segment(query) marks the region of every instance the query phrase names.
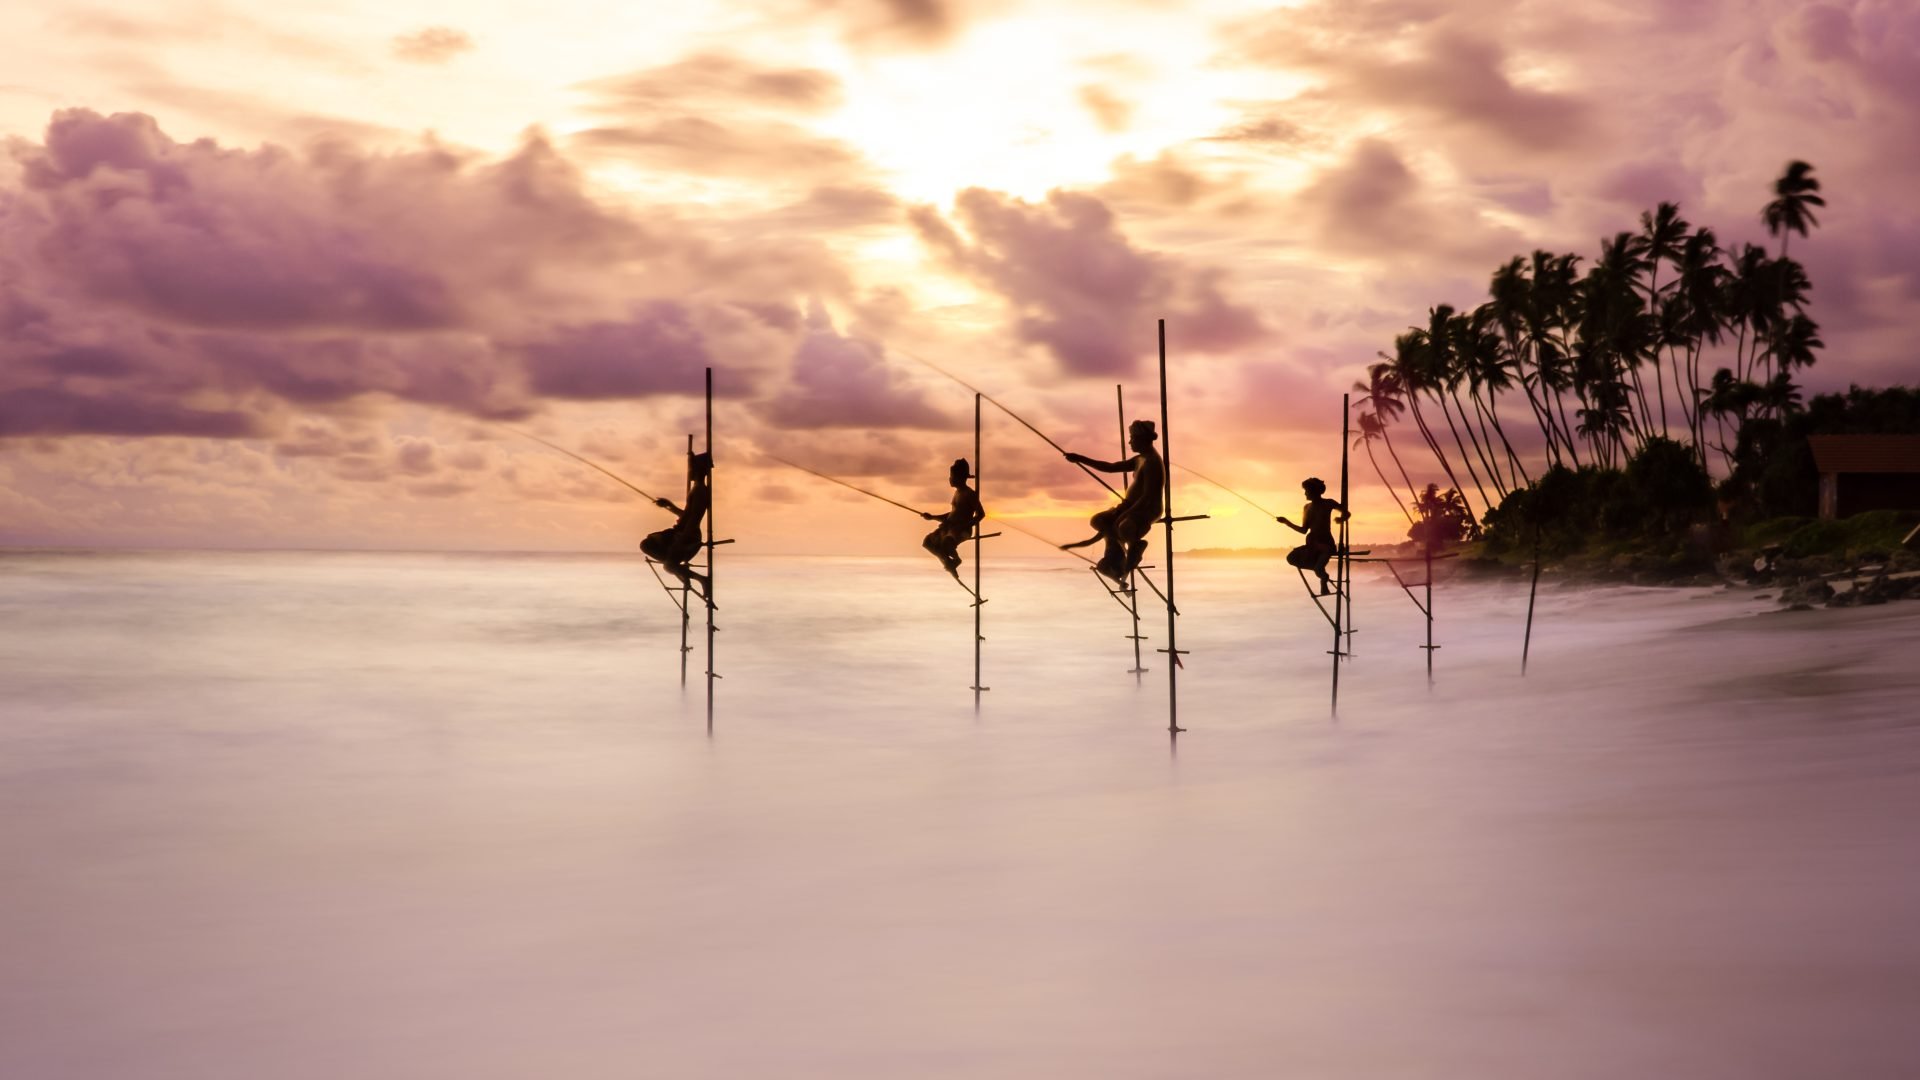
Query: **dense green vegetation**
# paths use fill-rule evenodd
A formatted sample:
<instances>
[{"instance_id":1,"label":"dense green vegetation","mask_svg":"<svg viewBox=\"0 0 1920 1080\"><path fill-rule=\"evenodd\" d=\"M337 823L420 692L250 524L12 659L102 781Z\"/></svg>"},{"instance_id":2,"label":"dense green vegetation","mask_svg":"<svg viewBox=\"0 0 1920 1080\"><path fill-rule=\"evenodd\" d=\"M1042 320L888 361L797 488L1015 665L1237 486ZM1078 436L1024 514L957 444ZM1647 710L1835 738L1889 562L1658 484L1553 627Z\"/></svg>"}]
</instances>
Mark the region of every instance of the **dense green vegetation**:
<instances>
[{"instance_id":1,"label":"dense green vegetation","mask_svg":"<svg viewBox=\"0 0 1920 1080\"><path fill-rule=\"evenodd\" d=\"M1408 328L1360 383L1359 444L1409 521L1409 537L1446 543L1480 540L1482 555L1497 559L1530 558L1535 547L1558 559L1689 572L1710 568L1716 551L1778 543L1806 556L1892 550L1904 533L1902 515L1866 515L1846 523L1815 523L1819 480L1806 439L1811 433L1920 433L1920 393L1900 387L1817 396L1807 404L1792 375L1814 364L1823 345L1805 308L1812 285L1803 267L1787 255L1792 234L1807 235L1823 202L1810 165L1795 161L1781 175L1760 217L1781 243L1777 256L1753 244L1725 250L1709 228L1694 229L1670 202L1641 215L1641 229L1602 240L1600 255L1581 271L1581 256L1540 251L1510 260L1492 274L1487 302L1466 313L1444 304L1429 309L1425 325ZM1453 487L1415 486L1392 437L1403 418ZM1542 449L1522 455L1511 436L1530 415ZM1376 443L1401 483L1388 479Z\"/></svg>"}]
</instances>

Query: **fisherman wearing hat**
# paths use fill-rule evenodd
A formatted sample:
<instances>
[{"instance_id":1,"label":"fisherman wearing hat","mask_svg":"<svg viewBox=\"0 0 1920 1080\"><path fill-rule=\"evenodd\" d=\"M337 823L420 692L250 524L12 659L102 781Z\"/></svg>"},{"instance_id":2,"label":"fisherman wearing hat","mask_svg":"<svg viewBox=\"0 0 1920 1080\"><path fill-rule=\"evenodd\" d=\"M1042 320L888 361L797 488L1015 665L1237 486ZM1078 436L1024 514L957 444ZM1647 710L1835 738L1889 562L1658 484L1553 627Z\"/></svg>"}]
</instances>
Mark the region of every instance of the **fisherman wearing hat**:
<instances>
[{"instance_id":1,"label":"fisherman wearing hat","mask_svg":"<svg viewBox=\"0 0 1920 1080\"><path fill-rule=\"evenodd\" d=\"M650 534L638 545L643 553L658 562L683 583L695 582L703 601L708 593L708 578L692 570L690 564L704 544L703 525L711 503L710 477L713 457L709 451L688 456L689 501L684 509L665 498L655 499L656 505L677 515L674 526Z\"/></svg>"},{"instance_id":2,"label":"fisherman wearing hat","mask_svg":"<svg viewBox=\"0 0 1920 1080\"><path fill-rule=\"evenodd\" d=\"M1161 517L1165 503L1166 466L1153 445L1158 437L1152 420L1136 420L1129 425L1129 446L1136 455L1119 462L1104 462L1071 452L1065 454L1067 461L1102 472L1132 474L1119 504L1094 514L1089 521L1096 534L1085 541L1062 545L1063 549L1083 547L1104 540L1105 550L1095 569L1122 585L1139 566L1147 546L1146 538L1153 524Z\"/></svg>"},{"instance_id":3,"label":"fisherman wearing hat","mask_svg":"<svg viewBox=\"0 0 1920 1080\"><path fill-rule=\"evenodd\" d=\"M1304 525L1295 523L1283 516L1276 516L1277 522L1307 536L1305 542L1288 553L1287 562L1298 568L1315 572L1320 580L1321 595L1329 595L1330 578L1325 567L1338 550L1338 545L1330 530L1333 511L1340 511L1342 521L1347 520L1347 508L1336 500L1324 498L1326 484L1318 478L1310 477L1301 483L1309 501L1303 509Z\"/></svg>"},{"instance_id":4,"label":"fisherman wearing hat","mask_svg":"<svg viewBox=\"0 0 1920 1080\"><path fill-rule=\"evenodd\" d=\"M962 562L958 549L959 545L971 535L976 525L986 517L977 493L966 484L972 477L969 462L961 457L950 467L949 482L954 489L950 510L944 514L921 513L922 518L939 523L923 540L923 546L940 560L944 568L958 580L958 570Z\"/></svg>"}]
</instances>

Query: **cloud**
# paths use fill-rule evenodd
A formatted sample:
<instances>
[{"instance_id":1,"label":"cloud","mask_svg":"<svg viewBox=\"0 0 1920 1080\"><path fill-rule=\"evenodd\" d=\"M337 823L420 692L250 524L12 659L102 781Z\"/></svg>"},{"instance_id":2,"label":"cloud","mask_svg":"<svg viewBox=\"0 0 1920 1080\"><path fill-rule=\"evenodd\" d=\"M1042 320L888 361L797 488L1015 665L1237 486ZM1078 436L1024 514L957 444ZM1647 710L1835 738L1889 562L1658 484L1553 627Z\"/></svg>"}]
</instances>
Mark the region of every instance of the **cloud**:
<instances>
[{"instance_id":1,"label":"cloud","mask_svg":"<svg viewBox=\"0 0 1920 1080\"><path fill-rule=\"evenodd\" d=\"M1078 92L1079 101L1093 117L1102 131L1112 134L1126 131L1130 124L1134 109L1132 105L1107 88L1096 84L1081 86Z\"/></svg>"},{"instance_id":2,"label":"cloud","mask_svg":"<svg viewBox=\"0 0 1920 1080\"><path fill-rule=\"evenodd\" d=\"M816 135L796 125L776 121L734 120L724 123L703 116L682 115L586 129L574 135L569 144L588 152L618 156L656 168L696 175L750 177L765 180L829 180L848 177L863 171L863 157L848 144Z\"/></svg>"},{"instance_id":3,"label":"cloud","mask_svg":"<svg viewBox=\"0 0 1920 1080\"><path fill-rule=\"evenodd\" d=\"M443 64L460 55L475 50L476 44L472 37L459 29L443 26L430 26L411 33L395 36L390 43L391 50L396 57L407 62L432 65Z\"/></svg>"},{"instance_id":4,"label":"cloud","mask_svg":"<svg viewBox=\"0 0 1920 1080\"><path fill-rule=\"evenodd\" d=\"M919 390L905 386L899 369L888 364L883 347L876 341L838 334L823 310L816 307L809 315L809 328L793 357L790 378L757 412L765 422L784 429L815 429L832 428L954 430L960 425L957 418L932 406Z\"/></svg>"},{"instance_id":5,"label":"cloud","mask_svg":"<svg viewBox=\"0 0 1920 1080\"><path fill-rule=\"evenodd\" d=\"M694 393L706 363L727 366L732 393L754 393L762 373L793 351L803 328L787 297L849 293L846 271L818 240L784 241L777 232L728 237L731 225L612 210L596 198L575 166L536 133L508 156L494 160L425 143L401 152L373 153L330 142L300 154L276 147L228 148L208 140L177 143L144 114L56 113L42 142L12 140L0 191L0 401L6 402L2 433L239 436L269 434L300 410L338 410L375 395L496 419L528 416L544 398L579 400ZM876 214L885 197L856 190L816 192L819 213Z\"/></svg>"},{"instance_id":6,"label":"cloud","mask_svg":"<svg viewBox=\"0 0 1920 1080\"><path fill-rule=\"evenodd\" d=\"M1519 82L1512 76L1506 47L1463 22L1472 16L1448 17L1434 4L1398 3L1317 3L1301 9L1281 9L1238 25L1235 58L1317 75L1321 81L1308 97L1390 110L1405 123L1411 113L1426 122L1481 133L1509 150L1571 150L1589 145L1595 128L1596 106L1577 94ZM1482 26L1494 15L1481 11L1478 21Z\"/></svg>"},{"instance_id":7,"label":"cloud","mask_svg":"<svg viewBox=\"0 0 1920 1080\"><path fill-rule=\"evenodd\" d=\"M1296 146L1309 141L1309 135L1301 125L1291 120L1263 111L1207 137L1211 141L1231 142L1280 148Z\"/></svg>"},{"instance_id":8,"label":"cloud","mask_svg":"<svg viewBox=\"0 0 1920 1080\"><path fill-rule=\"evenodd\" d=\"M698 52L669 64L581 84L598 97L597 110L611 112L686 108L693 103L709 108L716 105L744 105L816 113L841 103L842 86L838 76L818 68L761 66L727 52Z\"/></svg>"},{"instance_id":9,"label":"cloud","mask_svg":"<svg viewBox=\"0 0 1920 1080\"><path fill-rule=\"evenodd\" d=\"M963 0L810 0L813 11L830 13L842 19L846 37L851 43L869 48L910 47L922 48L944 43L957 31L962 21Z\"/></svg>"},{"instance_id":10,"label":"cloud","mask_svg":"<svg viewBox=\"0 0 1920 1080\"><path fill-rule=\"evenodd\" d=\"M560 327L545 340L529 344L525 351L532 390L544 396L581 400L632 398L661 394L682 394L701 384L711 357L686 305L672 301L658 301L638 307L626 319Z\"/></svg>"},{"instance_id":11,"label":"cloud","mask_svg":"<svg viewBox=\"0 0 1920 1080\"><path fill-rule=\"evenodd\" d=\"M245 411L226 409L200 409L145 395L120 392L85 393L54 386L31 386L0 390L0 436L91 434L138 437L172 435L218 438L254 437L264 433L261 419Z\"/></svg>"},{"instance_id":12,"label":"cloud","mask_svg":"<svg viewBox=\"0 0 1920 1080\"><path fill-rule=\"evenodd\" d=\"M1035 204L975 187L961 193L954 207L964 234L930 208L917 208L909 215L922 238L945 262L997 293L1013 311L1016 338L1046 350L1067 374L1112 375L1136 371L1153 348L1155 317L1166 317L1189 347L1212 353L1258 341L1264 331L1257 314L1225 297L1223 274L1132 246L1104 202L1090 195L1061 191L1051 193L1044 204Z\"/></svg>"}]
</instances>

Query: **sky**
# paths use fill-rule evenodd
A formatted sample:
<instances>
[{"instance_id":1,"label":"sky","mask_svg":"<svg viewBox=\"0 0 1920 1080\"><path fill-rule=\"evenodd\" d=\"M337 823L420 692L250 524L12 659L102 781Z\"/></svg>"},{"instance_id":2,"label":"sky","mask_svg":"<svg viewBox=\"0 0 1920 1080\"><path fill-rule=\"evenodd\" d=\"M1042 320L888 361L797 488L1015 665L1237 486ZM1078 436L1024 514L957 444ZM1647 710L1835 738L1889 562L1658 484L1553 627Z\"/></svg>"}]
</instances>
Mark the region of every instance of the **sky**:
<instances>
[{"instance_id":1,"label":"sky","mask_svg":"<svg viewBox=\"0 0 1920 1080\"><path fill-rule=\"evenodd\" d=\"M1807 264L1826 352L1803 381L1813 391L1914 380L1920 292L1920 8L1907 0L1642 2L1347 0L1276 5L1219 1L797 0L658 4L314 0L300 4L11 0L0 22L0 545L627 551L668 516L597 473L506 430L519 427L590 457L653 494L678 494L687 436L701 430L703 371L714 368L717 521L747 552L912 552L923 521L779 464L775 455L937 511L951 460L973 454L972 395L921 359L985 390L1069 450L1120 457L1116 384L1132 417L1159 415L1154 320L1167 320L1172 456L1283 514L1297 511L1302 476L1339 476L1341 394L1434 303L1475 306L1495 265L1538 247L1587 255L1662 200L1730 242L1770 242L1758 214L1788 160L1812 161L1829 205L1794 254ZM1025 428L988 406L981 466L987 507L1064 541L1107 496ZM1284 546L1292 536L1220 489L1178 474L1177 510L1214 516L1184 530L1180 547ZM1359 536L1399 538L1405 522L1356 452L1352 471ZM1409 452L1416 481L1441 478Z\"/></svg>"}]
</instances>

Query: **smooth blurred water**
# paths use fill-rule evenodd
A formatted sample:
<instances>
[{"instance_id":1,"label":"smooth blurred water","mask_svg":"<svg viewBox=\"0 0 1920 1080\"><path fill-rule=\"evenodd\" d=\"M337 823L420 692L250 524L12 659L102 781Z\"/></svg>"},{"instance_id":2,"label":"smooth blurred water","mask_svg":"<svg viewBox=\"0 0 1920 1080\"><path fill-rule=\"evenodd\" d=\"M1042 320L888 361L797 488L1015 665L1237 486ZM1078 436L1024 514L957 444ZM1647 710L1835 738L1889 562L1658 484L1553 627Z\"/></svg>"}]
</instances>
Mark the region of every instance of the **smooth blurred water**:
<instances>
[{"instance_id":1,"label":"smooth blurred water","mask_svg":"<svg viewBox=\"0 0 1920 1080\"><path fill-rule=\"evenodd\" d=\"M1744 591L1544 588L1528 678L1518 675L1524 587L1446 582L1438 588L1436 680L1427 687L1419 614L1389 581L1360 581L1357 655L1343 672L1339 719L1328 717L1328 631L1295 578L1272 563L1183 559L1179 571L1182 737L1167 738L1163 614L1148 613L1147 675L1135 680L1125 614L1073 562L997 557L988 568L984 704L974 712L968 599L927 560L723 558L717 724L707 733L697 651L681 690L678 616L640 562L605 556L8 553L0 569L0 1077L962 1077L1908 1077L1920 1075L1920 725L1920 605L1782 615Z\"/></svg>"}]
</instances>

